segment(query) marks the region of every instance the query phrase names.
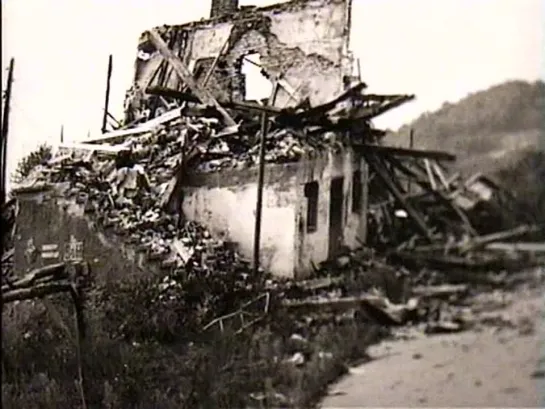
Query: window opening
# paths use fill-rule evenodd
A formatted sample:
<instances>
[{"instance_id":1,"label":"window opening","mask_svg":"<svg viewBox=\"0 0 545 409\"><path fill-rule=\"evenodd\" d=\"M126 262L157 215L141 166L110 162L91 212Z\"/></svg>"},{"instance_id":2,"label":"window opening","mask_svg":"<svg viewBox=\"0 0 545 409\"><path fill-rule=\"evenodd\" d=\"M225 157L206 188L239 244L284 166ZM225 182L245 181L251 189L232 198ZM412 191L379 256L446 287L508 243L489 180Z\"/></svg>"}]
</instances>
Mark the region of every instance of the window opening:
<instances>
[{"instance_id":1,"label":"window opening","mask_svg":"<svg viewBox=\"0 0 545 409\"><path fill-rule=\"evenodd\" d=\"M318 199L319 187L318 182L314 181L309 183L305 184L304 193L307 200L307 208L306 227L307 233L311 233L317 231L318 211Z\"/></svg>"},{"instance_id":2,"label":"window opening","mask_svg":"<svg viewBox=\"0 0 545 409\"><path fill-rule=\"evenodd\" d=\"M356 170L353 175L352 186L352 213L360 214L361 210L362 198L361 172L360 170Z\"/></svg>"}]
</instances>

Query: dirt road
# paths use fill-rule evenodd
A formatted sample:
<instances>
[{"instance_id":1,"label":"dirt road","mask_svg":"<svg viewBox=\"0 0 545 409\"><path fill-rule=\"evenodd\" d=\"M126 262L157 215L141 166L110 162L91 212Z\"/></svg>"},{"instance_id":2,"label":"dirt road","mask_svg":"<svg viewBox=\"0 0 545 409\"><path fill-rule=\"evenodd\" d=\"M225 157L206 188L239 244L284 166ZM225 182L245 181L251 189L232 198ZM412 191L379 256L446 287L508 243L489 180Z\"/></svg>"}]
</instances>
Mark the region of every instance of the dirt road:
<instances>
[{"instance_id":1,"label":"dirt road","mask_svg":"<svg viewBox=\"0 0 545 409\"><path fill-rule=\"evenodd\" d=\"M535 289L518 293L513 303L503 311L515 325L513 329L502 326L486 326L480 329L451 335L420 336L415 339L386 341L370 349L372 361L351 370L349 375L330 388L330 393L321 404L321 408L379 407L545 407L545 314L543 289Z\"/></svg>"}]
</instances>

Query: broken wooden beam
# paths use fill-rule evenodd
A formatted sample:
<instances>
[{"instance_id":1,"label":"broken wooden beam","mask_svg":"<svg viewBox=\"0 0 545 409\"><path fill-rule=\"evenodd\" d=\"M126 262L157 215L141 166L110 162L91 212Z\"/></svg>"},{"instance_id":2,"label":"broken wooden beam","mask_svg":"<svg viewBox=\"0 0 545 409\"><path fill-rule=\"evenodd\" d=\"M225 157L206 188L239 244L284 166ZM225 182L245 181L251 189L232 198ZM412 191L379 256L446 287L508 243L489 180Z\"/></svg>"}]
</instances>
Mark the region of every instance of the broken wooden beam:
<instances>
[{"instance_id":1,"label":"broken wooden beam","mask_svg":"<svg viewBox=\"0 0 545 409\"><path fill-rule=\"evenodd\" d=\"M469 288L466 284L459 284L455 285L451 284L444 284L442 285L418 286L411 289L411 293L416 296L420 298L447 298L453 295L460 295L464 294L468 292Z\"/></svg>"},{"instance_id":2,"label":"broken wooden beam","mask_svg":"<svg viewBox=\"0 0 545 409\"><path fill-rule=\"evenodd\" d=\"M51 283L40 285L35 286L30 288L23 288L2 292L2 302L3 304L15 301L21 301L34 298L38 298L57 293L62 292L70 291L72 287L71 283L65 282L60 282L58 283Z\"/></svg>"},{"instance_id":3,"label":"broken wooden beam","mask_svg":"<svg viewBox=\"0 0 545 409\"><path fill-rule=\"evenodd\" d=\"M176 119L181 116L181 108L176 108L150 120L137 125L136 127L128 129L120 129L102 134L101 136L92 138L85 140L86 145L87 144L110 143L120 141L129 136L132 136L147 133L151 131L158 126Z\"/></svg>"},{"instance_id":4,"label":"broken wooden beam","mask_svg":"<svg viewBox=\"0 0 545 409\"><path fill-rule=\"evenodd\" d=\"M403 104L414 99L416 97L413 95L401 95L396 98L388 102L384 102L383 104L365 109L360 113L354 117L354 119L367 121L372 119L382 114Z\"/></svg>"},{"instance_id":5,"label":"broken wooden beam","mask_svg":"<svg viewBox=\"0 0 545 409\"><path fill-rule=\"evenodd\" d=\"M218 110L224 119L226 124L230 126L237 124L225 109L224 109L207 89L202 87L198 84L189 70L185 65L168 47L156 30L152 29L148 33L151 41L161 54L171 65L179 77L202 102L213 106Z\"/></svg>"},{"instance_id":6,"label":"broken wooden beam","mask_svg":"<svg viewBox=\"0 0 545 409\"><path fill-rule=\"evenodd\" d=\"M288 111L272 106L266 106L251 102L243 101L218 101L221 105L230 109L245 110L260 113L266 112L269 115L288 115ZM200 103L200 99L193 94L188 92L180 91L165 87L154 86L146 89L146 93L153 95L157 95L174 98L178 100L198 104Z\"/></svg>"},{"instance_id":7,"label":"broken wooden beam","mask_svg":"<svg viewBox=\"0 0 545 409\"><path fill-rule=\"evenodd\" d=\"M545 253L545 242L516 242L512 243L504 242L494 242L486 245L486 249L490 250L510 252L518 252L541 253Z\"/></svg>"},{"instance_id":8,"label":"broken wooden beam","mask_svg":"<svg viewBox=\"0 0 545 409\"><path fill-rule=\"evenodd\" d=\"M79 150L84 150L97 151L105 153L116 154L124 151L128 151L131 149L125 146L115 145L94 144L82 143L63 143L59 144L59 148Z\"/></svg>"},{"instance_id":9,"label":"broken wooden beam","mask_svg":"<svg viewBox=\"0 0 545 409\"><path fill-rule=\"evenodd\" d=\"M510 239L532 233L537 233L544 230L544 226L536 226L522 225L510 230L498 232L483 236L476 237L467 243L463 243L459 245L460 249L460 254L465 254L468 252L487 245L494 242L499 241Z\"/></svg>"},{"instance_id":10,"label":"broken wooden beam","mask_svg":"<svg viewBox=\"0 0 545 409\"><path fill-rule=\"evenodd\" d=\"M410 149L397 147L373 145L371 144L355 144L354 149L363 151L366 150L378 154L387 154L397 156L417 158L423 158L447 161L456 161L456 156L450 153L442 151L428 150Z\"/></svg>"},{"instance_id":11,"label":"broken wooden beam","mask_svg":"<svg viewBox=\"0 0 545 409\"><path fill-rule=\"evenodd\" d=\"M49 276L53 276L57 275L62 274L66 271L66 267L65 263L57 263L32 270L23 277L7 286L2 286L3 293L7 289L13 289L31 286L38 280L45 277Z\"/></svg>"}]
</instances>

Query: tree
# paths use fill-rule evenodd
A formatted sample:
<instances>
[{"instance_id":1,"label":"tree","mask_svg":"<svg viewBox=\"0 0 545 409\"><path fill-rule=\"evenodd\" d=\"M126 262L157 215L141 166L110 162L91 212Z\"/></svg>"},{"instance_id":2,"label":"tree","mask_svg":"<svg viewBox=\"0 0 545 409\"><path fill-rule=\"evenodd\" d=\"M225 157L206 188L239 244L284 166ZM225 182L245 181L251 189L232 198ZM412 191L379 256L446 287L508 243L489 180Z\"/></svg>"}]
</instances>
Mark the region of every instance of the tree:
<instances>
[{"instance_id":1,"label":"tree","mask_svg":"<svg viewBox=\"0 0 545 409\"><path fill-rule=\"evenodd\" d=\"M23 181L31 172L35 167L51 159L52 155L52 147L46 144L43 144L38 147L38 149L32 152L23 158L21 160L17 165L16 169L12 177L12 181L15 183L19 183Z\"/></svg>"}]
</instances>

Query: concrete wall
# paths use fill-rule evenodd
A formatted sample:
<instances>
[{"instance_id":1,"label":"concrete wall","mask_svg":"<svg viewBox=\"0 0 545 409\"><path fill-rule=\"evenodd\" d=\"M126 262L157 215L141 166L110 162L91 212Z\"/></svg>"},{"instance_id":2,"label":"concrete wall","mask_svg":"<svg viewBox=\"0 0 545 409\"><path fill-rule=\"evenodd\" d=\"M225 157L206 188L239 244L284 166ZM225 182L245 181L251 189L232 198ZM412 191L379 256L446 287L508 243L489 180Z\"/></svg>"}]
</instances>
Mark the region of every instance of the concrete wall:
<instances>
[{"instance_id":1,"label":"concrete wall","mask_svg":"<svg viewBox=\"0 0 545 409\"><path fill-rule=\"evenodd\" d=\"M241 75L240 70L241 57L253 53L260 53L262 66L269 76L274 77L281 75L290 86L297 91L299 101L308 97L312 105L318 105L334 98L343 88L342 76L351 74L351 65L347 55L349 36L351 0L296 0L267 7L241 12L229 19L218 19L171 27L163 31L165 36L169 32L186 31L188 40L183 43L176 43L173 50L178 52L189 67L194 67L199 60L209 60L216 57L226 42L229 41L225 58L226 66L217 68L209 81L208 85L219 100L230 97L237 94L236 87L240 81L236 81L236 77ZM141 87L145 87L160 59L155 52L150 60L138 62L138 71L135 80ZM288 106L299 102L292 99L285 90L281 89L277 97L276 106ZM179 79L173 73L165 84L156 84L175 88L179 86Z\"/></svg>"},{"instance_id":2,"label":"concrete wall","mask_svg":"<svg viewBox=\"0 0 545 409\"><path fill-rule=\"evenodd\" d=\"M352 212L352 174L363 165L350 149L336 154L330 153L316 159L281 165L272 164L266 165L262 224L260 261L263 268L278 276L303 278L312 270L312 262L316 265L328 258L331 178L344 176L343 193L343 242L349 247L357 247L359 238L365 240L365 210L359 211L363 218ZM210 174L192 175L184 189L183 211L186 217L204 224L216 235L238 243L242 254L251 260L253 256L253 247L257 190L257 169L253 168L244 171L233 170ZM307 202L304 193L305 183L319 181L318 219L317 230L311 234L306 232ZM361 179L364 199L367 179L364 172ZM362 210L366 203L365 198L362 202Z\"/></svg>"},{"instance_id":3,"label":"concrete wall","mask_svg":"<svg viewBox=\"0 0 545 409\"><path fill-rule=\"evenodd\" d=\"M15 247L15 269L22 274L34 268L54 263L62 262L66 252L66 247L72 236L77 241L82 242L82 250L81 257L90 264L92 275L100 281L116 280L157 273L159 270L153 265L147 262L144 253L139 253L131 246L122 244L122 240L111 233L106 232L92 222L92 217L84 214L84 206L66 198L64 186L61 185L41 190L16 193L19 210L16 220ZM49 258L42 257L42 245L58 245L57 250L49 251ZM29 245L29 240L36 249L34 257L29 259L25 258L25 251Z\"/></svg>"}]
</instances>

